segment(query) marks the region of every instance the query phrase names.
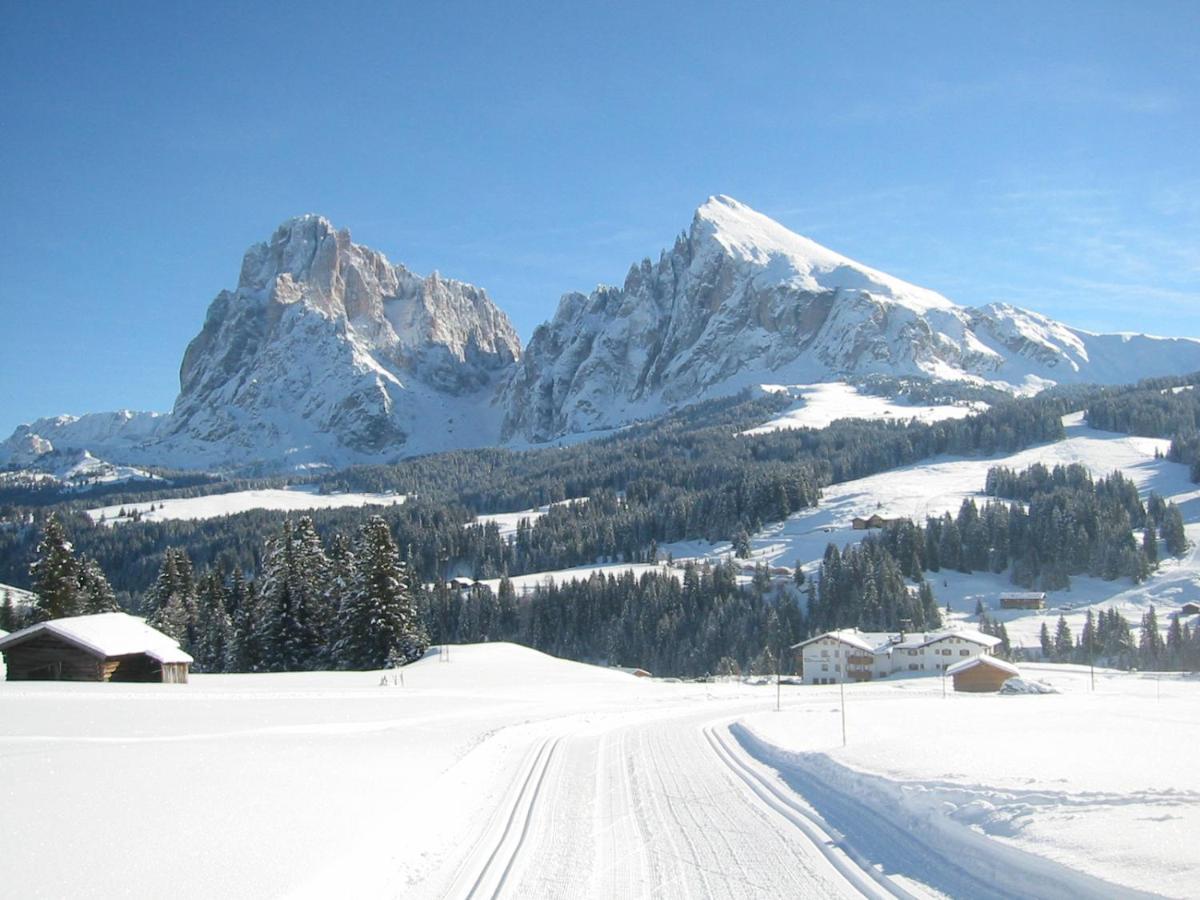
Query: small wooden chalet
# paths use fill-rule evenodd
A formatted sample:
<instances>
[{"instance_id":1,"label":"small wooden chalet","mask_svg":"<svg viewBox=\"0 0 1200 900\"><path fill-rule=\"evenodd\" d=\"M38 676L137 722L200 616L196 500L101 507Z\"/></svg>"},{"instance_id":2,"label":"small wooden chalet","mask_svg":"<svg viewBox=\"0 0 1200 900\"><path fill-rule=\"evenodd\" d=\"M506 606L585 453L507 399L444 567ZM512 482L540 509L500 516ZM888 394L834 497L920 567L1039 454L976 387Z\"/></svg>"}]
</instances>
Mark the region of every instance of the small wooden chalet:
<instances>
[{"instance_id":1,"label":"small wooden chalet","mask_svg":"<svg viewBox=\"0 0 1200 900\"><path fill-rule=\"evenodd\" d=\"M1180 616L1200 615L1200 604L1193 602L1189 602L1182 605L1179 612Z\"/></svg>"},{"instance_id":2,"label":"small wooden chalet","mask_svg":"<svg viewBox=\"0 0 1200 900\"><path fill-rule=\"evenodd\" d=\"M1000 594L1001 609L1035 610L1044 609L1046 605L1046 594L1042 592L1013 592Z\"/></svg>"},{"instance_id":3,"label":"small wooden chalet","mask_svg":"<svg viewBox=\"0 0 1200 900\"><path fill-rule=\"evenodd\" d=\"M955 664L945 669L946 675L953 678L954 690L960 692L999 692L1004 682L1011 678L1019 676L1019 671L1015 665L989 655L980 655Z\"/></svg>"},{"instance_id":4,"label":"small wooden chalet","mask_svg":"<svg viewBox=\"0 0 1200 900\"><path fill-rule=\"evenodd\" d=\"M885 518L877 514L873 514L869 517L852 517L852 528L855 530L862 530L882 528L888 525L900 523L903 519L891 518Z\"/></svg>"},{"instance_id":5,"label":"small wooden chalet","mask_svg":"<svg viewBox=\"0 0 1200 900\"><path fill-rule=\"evenodd\" d=\"M146 682L187 683L191 658L173 639L149 626L140 618L117 612L52 620L40 623L0 638L0 652L4 654L8 681L41 680Z\"/></svg>"}]
</instances>

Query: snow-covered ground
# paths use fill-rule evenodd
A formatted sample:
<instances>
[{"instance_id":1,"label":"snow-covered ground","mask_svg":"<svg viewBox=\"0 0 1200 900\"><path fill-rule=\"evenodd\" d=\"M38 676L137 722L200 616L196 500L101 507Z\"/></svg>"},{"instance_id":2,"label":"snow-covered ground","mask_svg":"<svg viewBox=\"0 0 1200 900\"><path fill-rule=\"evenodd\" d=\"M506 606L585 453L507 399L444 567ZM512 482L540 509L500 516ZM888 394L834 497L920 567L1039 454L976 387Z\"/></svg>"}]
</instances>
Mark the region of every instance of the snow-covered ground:
<instances>
[{"instance_id":1,"label":"snow-covered ground","mask_svg":"<svg viewBox=\"0 0 1200 900\"><path fill-rule=\"evenodd\" d=\"M574 581L585 581L594 574L619 576L626 572L631 572L638 578L648 572L656 571L675 575L678 579L682 579L682 569L667 566L665 563L654 564L644 563L604 563L600 564L540 572L517 576L511 576L510 580L517 594L531 593L539 586L543 586L551 582L562 585ZM480 583L488 587L494 592L498 591L501 578L482 580Z\"/></svg>"},{"instance_id":2,"label":"snow-covered ground","mask_svg":"<svg viewBox=\"0 0 1200 900\"><path fill-rule=\"evenodd\" d=\"M778 417L746 432L751 435L778 430L806 427L820 429L839 419L854 418L876 419L889 418L897 421L916 420L922 422L931 422L952 418L962 418L986 408L987 404L976 402L957 405L908 405L893 399L864 393L843 381L809 385L761 385L762 390L771 393L783 393L798 400L796 405Z\"/></svg>"},{"instance_id":3,"label":"snow-covered ground","mask_svg":"<svg viewBox=\"0 0 1200 900\"><path fill-rule=\"evenodd\" d=\"M819 507L800 512L752 536L752 561L765 561L776 567L803 564L807 572L815 572L829 542L840 547L863 538L868 532L852 530L851 520L857 516L910 517L922 523L928 515L956 514L964 498L971 497L980 505L988 501L983 492L987 469L1000 464L1019 471L1039 461L1049 467L1078 463L1086 465L1097 479L1119 469L1138 486L1144 497L1152 490L1179 505L1194 549L1181 561L1167 557L1146 583L1135 586L1127 578L1111 582L1074 576L1070 590L1048 594L1048 611L999 611L999 593L1015 589L1006 575L943 573L928 574L940 605L950 604L953 619L969 617L980 601L992 616L1004 622L1014 644L1036 647L1043 620L1053 628L1061 612L1077 634L1089 608L1117 608L1136 626L1145 610L1153 603L1163 629L1169 623L1165 614L1200 597L1200 487L1190 482L1186 466L1155 457L1155 450L1165 453L1169 441L1099 431L1085 426L1081 412L1064 417L1067 439L1005 456L981 457L939 457L911 466L825 487ZM660 546L660 554L672 553L675 559L724 556L732 552L730 543L681 542Z\"/></svg>"},{"instance_id":4,"label":"snow-covered ground","mask_svg":"<svg viewBox=\"0 0 1200 900\"><path fill-rule=\"evenodd\" d=\"M112 505L87 510L87 515L93 520L110 526L131 521L128 517L136 510L143 521L188 520L208 519L258 509L288 511L299 511L373 505L392 505L404 502L404 496L395 494L349 493L320 494L314 486L301 486L292 488L252 490L217 494L198 497ZM124 519L117 516L123 509L127 515Z\"/></svg>"},{"instance_id":5,"label":"snow-covered ground","mask_svg":"<svg viewBox=\"0 0 1200 900\"><path fill-rule=\"evenodd\" d=\"M489 523L495 523L498 527L501 538L505 538L515 535L519 524L524 519L528 519L531 524L546 514L551 507L565 504L586 503L587 497L556 502L531 509L505 513L481 514L475 517L475 524L485 525Z\"/></svg>"},{"instance_id":6,"label":"snow-covered ground","mask_svg":"<svg viewBox=\"0 0 1200 900\"><path fill-rule=\"evenodd\" d=\"M738 739L757 757L776 766L833 825L870 842L870 826L853 815L858 804L942 853L965 858L992 851L997 842L1128 887L1173 896L1196 896L1200 867L1194 836L1200 833L1200 771L1189 748L1200 742L1200 678L1100 672L1092 693L1085 667L1023 666L1023 675L1052 682L1062 693L1037 697L943 693L939 678L846 686L846 744L843 748L838 687L814 687L783 712L748 715ZM875 859L887 868L920 874L923 865L887 842L888 828L879 828Z\"/></svg>"},{"instance_id":7,"label":"snow-covered ground","mask_svg":"<svg viewBox=\"0 0 1200 900\"><path fill-rule=\"evenodd\" d=\"M195 676L188 686L0 682L0 834L4 834L5 896L270 896L521 897L1012 896L1034 876L1044 896L1123 896L1120 885L1187 896L1200 875L1200 857L1189 849L1200 824L1200 773L1191 762L1200 732L1200 681L1103 674L1093 695L1079 671L1046 668L1032 674L1055 682L1064 693L1044 697L942 696L938 679L916 679L847 687L847 747L842 750L837 688L785 686L777 714L774 685L665 683L551 658L510 644L451 647L446 662L436 652L381 685L381 673ZM83 835L37 826L46 823L103 822Z\"/></svg>"}]
</instances>

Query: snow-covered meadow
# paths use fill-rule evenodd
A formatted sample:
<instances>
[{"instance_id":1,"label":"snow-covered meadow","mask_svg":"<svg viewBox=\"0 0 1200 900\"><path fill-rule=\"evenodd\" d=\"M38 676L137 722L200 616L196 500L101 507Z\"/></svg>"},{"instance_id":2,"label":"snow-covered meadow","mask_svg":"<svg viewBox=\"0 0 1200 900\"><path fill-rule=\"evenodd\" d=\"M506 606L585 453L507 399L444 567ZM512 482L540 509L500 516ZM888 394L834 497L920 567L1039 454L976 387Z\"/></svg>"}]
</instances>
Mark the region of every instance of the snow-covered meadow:
<instances>
[{"instance_id":1,"label":"snow-covered meadow","mask_svg":"<svg viewBox=\"0 0 1200 900\"><path fill-rule=\"evenodd\" d=\"M752 435L778 430L807 427L817 429L824 428L836 420L849 418L911 420L928 423L948 419L963 418L988 407L984 403L974 402L951 405L910 405L894 399L865 393L844 382L831 382L809 385L760 385L762 390L769 393L785 394L797 401L795 405L780 416L744 433Z\"/></svg>"},{"instance_id":2,"label":"snow-covered meadow","mask_svg":"<svg viewBox=\"0 0 1200 900\"><path fill-rule=\"evenodd\" d=\"M394 494L352 493L321 494L315 487L298 486L280 489L261 489L212 494L205 496L103 506L87 510L87 515L95 522L111 526L133 521L132 516L136 511L141 521L198 520L236 514L258 509L290 512L374 505L392 505L404 502L405 496Z\"/></svg>"},{"instance_id":3,"label":"snow-covered meadow","mask_svg":"<svg viewBox=\"0 0 1200 900\"><path fill-rule=\"evenodd\" d=\"M1057 696L942 695L939 678L907 679L846 687L847 748L842 748L838 688L785 686L777 714L774 684L673 684L551 658L510 644L449 647L391 676L378 672L195 676L189 685L0 683L0 816L7 896L365 896L765 896L944 895L953 871L972 896L987 896L991 872L1031 872L1080 896L1121 896L1123 887L1187 897L1200 875L1200 855L1187 848L1200 826L1200 773L1192 762L1200 731L1200 681L1102 673L1093 694L1081 670L1050 666L1031 673L1060 687ZM924 838L924 868L914 867L894 826ZM825 788L806 794L814 773ZM97 823L79 834L69 823Z\"/></svg>"}]
</instances>

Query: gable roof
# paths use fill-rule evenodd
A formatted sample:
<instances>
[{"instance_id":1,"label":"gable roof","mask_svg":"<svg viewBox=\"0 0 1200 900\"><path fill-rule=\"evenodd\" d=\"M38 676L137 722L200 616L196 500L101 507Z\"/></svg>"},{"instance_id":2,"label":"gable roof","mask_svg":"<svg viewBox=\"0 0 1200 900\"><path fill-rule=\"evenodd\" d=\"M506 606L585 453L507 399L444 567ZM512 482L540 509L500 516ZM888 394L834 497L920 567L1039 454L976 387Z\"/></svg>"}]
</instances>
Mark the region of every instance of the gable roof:
<instances>
[{"instance_id":1,"label":"gable roof","mask_svg":"<svg viewBox=\"0 0 1200 900\"><path fill-rule=\"evenodd\" d=\"M830 638L867 652L874 653L876 648L866 639L867 635L851 628L828 632L818 635L794 645L790 649L794 650L823 639Z\"/></svg>"},{"instance_id":2,"label":"gable roof","mask_svg":"<svg viewBox=\"0 0 1200 900\"><path fill-rule=\"evenodd\" d=\"M134 654L144 654L162 663L191 663L194 659L181 649L175 640L148 625L140 618L120 612L71 617L45 621L0 638L0 651L7 650L43 632L56 636L94 655L104 658Z\"/></svg>"},{"instance_id":3,"label":"gable roof","mask_svg":"<svg viewBox=\"0 0 1200 900\"><path fill-rule=\"evenodd\" d=\"M940 632L929 635L923 645L929 645L948 638L959 638L991 648L1000 644L1002 639L971 629L962 629L948 632Z\"/></svg>"},{"instance_id":4,"label":"gable roof","mask_svg":"<svg viewBox=\"0 0 1200 900\"><path fill-rule=\"evenodd\" d=\"M1011 675L1016 676L1020 674L1016 666L1006 661L997 658L993 656L982 655L961 661L946 668L945 674L951 676L977 666L982 665L991 667L1006 672Z\"/></svg>"}]
</instances>

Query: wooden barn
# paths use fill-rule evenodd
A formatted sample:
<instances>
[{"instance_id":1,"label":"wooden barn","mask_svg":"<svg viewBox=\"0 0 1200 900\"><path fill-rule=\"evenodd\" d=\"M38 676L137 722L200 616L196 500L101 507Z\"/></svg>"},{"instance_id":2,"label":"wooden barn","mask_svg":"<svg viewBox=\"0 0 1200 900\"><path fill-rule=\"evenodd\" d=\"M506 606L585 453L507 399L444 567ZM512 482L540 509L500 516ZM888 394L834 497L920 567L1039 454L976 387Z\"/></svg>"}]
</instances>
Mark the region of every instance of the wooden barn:
<instances>
[{"instance_id":1,"label":"wooden barn","mask_svg":"<svg viewBox=\"0 0 1200 900\"><path fill-rule=\"evenodd\" d=\"M1046 594L1042 592L1012 592L1000 594L1000 600L1001 608L1007 610L1013 609L1026 610L1035 610L1044 609L1046 605Z\"/></svg>"},{"instance_id":2,"label":"wooden barn","mask_svg":"<svg viewBox=\"0 0 1200 900\"><path fill-rule=\"evenodd\" d=\"M988 655L980 655L960 662L947 668L946 675L953 678L954 690L960 692L998 692L1003 684L1010 678L1019 676L1019 671L1015 665Z\"/></svg>"},{"instance_id":3,"label":"wooden barn","mask_svg":"<svg viewBox=\"0 0 1200 900\"><path fill-rule=\"evenodd\" d=\"M1188 616L1200 614L1200 604L1193 602L1189 602L1183 604L1179 612L1179 616Z\"/></svg>"},{"instance_id":4,"label":"wooden barn","mask_svg":"<svg viewBox=\"0 0 1200 900\"><path fill-rule=\"evenodd\" d=\"M0 652L4 654L8 681L41 680L187 683L192 657L180 648L176 641L145 624L142 619L120 612L66 618L42 622L0 638Z\"/></svg>"}]
</instances>

